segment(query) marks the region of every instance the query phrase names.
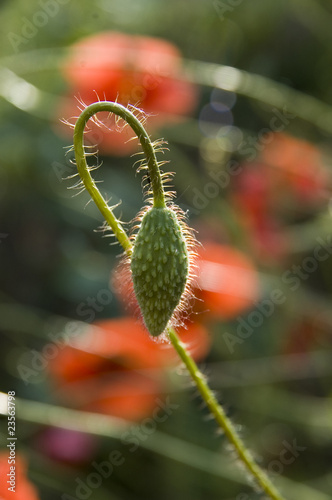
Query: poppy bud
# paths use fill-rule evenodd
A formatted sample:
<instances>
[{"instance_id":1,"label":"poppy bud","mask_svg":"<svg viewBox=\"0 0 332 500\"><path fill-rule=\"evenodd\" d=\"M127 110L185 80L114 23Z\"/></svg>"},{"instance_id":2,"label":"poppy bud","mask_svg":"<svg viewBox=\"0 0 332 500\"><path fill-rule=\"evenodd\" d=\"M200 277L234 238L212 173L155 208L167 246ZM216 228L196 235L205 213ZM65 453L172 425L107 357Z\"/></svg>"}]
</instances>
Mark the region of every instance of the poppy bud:
<instances>
[{"instance_id":1,"label":"poppy bud","mask_svg":"<svg viewBox=\"0 0 332 500\"><path fill-rule=\"evenodd\" d=\"M140 228L135 239L131 262L131 268L135 294L146 326L152 336L158 336L162 334L180 301L187 283L189 266L186 242L180 223L175 212L170 207L164 208L151 207L145 214L142 219Z\"/></svg>"}]
</instances>

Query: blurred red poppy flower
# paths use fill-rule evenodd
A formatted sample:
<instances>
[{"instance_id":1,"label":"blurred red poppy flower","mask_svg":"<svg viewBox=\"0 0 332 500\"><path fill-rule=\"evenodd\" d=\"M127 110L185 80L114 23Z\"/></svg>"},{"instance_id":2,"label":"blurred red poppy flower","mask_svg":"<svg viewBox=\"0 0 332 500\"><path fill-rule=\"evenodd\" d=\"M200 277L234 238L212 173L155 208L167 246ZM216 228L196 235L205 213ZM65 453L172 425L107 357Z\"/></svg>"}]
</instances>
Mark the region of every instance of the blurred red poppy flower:
<instances>
[{"instance_id":1,"label":"blurred red poppy flower","mask_svg":"<svg viewBox=\"0 0 332 500\"><path fill-rule=\"evenodd\" d=\"M179 360L170 344L154 341L147 333L144 327L132 318L124 318L101 321L90 326L86 332L73 340L71 345L67 345L49 365L50 372L58 390L58 394L67 404L83 410L104 413L130 420L137 420L149 414L155 407L157 397L161 395L165 388L163 367L176 364ZM179 334L194 358L201 359L207 354L210 342L206 329L202 325L192 324L186 330L180 329Z\"/></svg>"},{"instance_id":2,"label":"blurred red poppy flower","mask_svg":"<svg viewBox=\"0 0 332 500\"><path fill-rule=\"evenodd\" d=\"M330 348L331 343L330 336L330 314L328 306L325 308L312 306L296 323L292 324L290 328L286 330L282 339L281 352L287 354L293 354L307 352L311 352L312 353L326 347ZM310 364L310 356L306 359Z\"/></svg>"},{"instance_id":3,"label":"blurred red poppy flower","mask_svg":"<svg viewBox=\"0 0 332 500\"><path fill-rule=\"evenodd\" d=\"M10 481L10 473L12 464L8 464L8 452L0 452L0 500L11 500L15 497L15 500L39 500L39 496L36 489L27 477L27 465L24 458L17 454L15 458L15 467L14 492L9 490L11 486Z\"/></svg>"},{"instance_id":4,"label":"blurred red poppy flower","mask_svg":"<svg viewBox=\"0 0 332 500\"><path fill-rule=\"evenodd\" d=\"M261 152L256 162L243 163L241 172L234 182L232 200L241 220L247 227L254 248L258 257L268 261L279 261L287 255L290 243L284 230L285 224L297 219L299 213L305 214L320 206L327 201L330 181L330 175L323 161L321 153L317 147L303 140L300 140L283 133L272 133L270 141Z\"/></svg>"},{"instance_id":5,"label":"blurred red poppy flower","mask_svg":"<svg viewBox=\"0 0 332 500\"><path fill-rule=\"evenodd\" d=\"M274 133L271 140L261 154L262 161L271 168L267 169L266 173L270 178L272 186L275 192L284 195L288 189L298 202L304 202L312 205L326 200L327 194L327 187L329 183L329 174L327 169L323 162L321 153L316 146L307 142L283 133Z\"/></svg>"},{"instance_id":6,"label":"blurred red poppy flower","mask_svg":"<svg viewBox=\"0 0 332 500\"><path fill-rule=\"evenodd\" d=\"M262 162L242 164L242 171L236 180L234 192L232 196L232 203L248 233L251 238L251 245L257 256L265 261L279 260L287 254L288 248L287 241L282 229L282 226L277 217L276 203L276 199L280 194L273 185L273 180L268 173L268 167Z\"/></svg>"},{"instance_id":7,"label":"blurred red poppy flower","mask_svg":"<svg viewBox=\"0 0 332 500\"><path fill-rule=\"evenodd\" d=\"M188 302L195 312L201 313L204 311L204 319L208 316L212 316L216 318L229 319L246 309L250 308L259 297L259 278L254 265L246 255L233 247L210 242L206 242L199 248L197 259L195 260L196 276L193 283L192 296L193 300ZM120 265L112 278L112 284L122 303L134 314L139 314L139 308L135 296L132 282L129 275L127 266ZM184 310L183 320L187 320L187 312ZM191 333L189 328L188 337Z\"/></svg>"},{"instance_id":8,"label":"blurred red poppy flower","mask_svg":"<svg viewBox=\"0 0 332 500\"><path fill-rule=\"evenodd\" d=\"M177 48L169 42L161 39L141 36L135 36L114 32L105 32L85 38L72 46L63 67L63 74L70 87L70 94L60 108L61 117L68 119L78 114L76 97L86 104L90 104L99 98L118 102L124 105L130 104L139 106L149 117L148 127L156 127L175 120L193 111L197 98L196 88L190 83L184 80L181 70L181 55ZM97 141L99 150L105 153L126 154L133 149L132 141L127 141L133 136L128 126L121 134L114 121L107 119L107 126L111 129L99 128L93 123L89 124L91 131L87 133L87 139L94 145ZM106 118L107 114L99 114Z\"/></svg>"},{"instance_id":9,"label":"blurred red poppy flower","mask_svg":"<svg viewBox=\"0 0 332 500\"><path fill-rule=\"evenodd\" d=\"M243 163L241 166L241 172L235 182L235 193L234 198L239 206L243 208L245 212L249 212L252 217L258 218L270 211L272 205L271 192L271 183L269 178L268 178L265 165L261 162L255 162L253 163Z\"/></svg>"},{"instance_id":10,"label":"blurred red poppy flower","mask_svg":"<svg viewBox=\"0 0 332 500\"><path fill-rule=\"evenodd\" d=\"M245 310L254 306L255 301L259 299L260 292L260 288L258 275L254 265L248 257L240 251L230 246L220 244L207 241L199 251L198 266L198 276L197 280L199 289L195 291L196 295L202 302L200 307L213 317L224 319L229 319L233 318Z\"/></svg>"}]
</instances>

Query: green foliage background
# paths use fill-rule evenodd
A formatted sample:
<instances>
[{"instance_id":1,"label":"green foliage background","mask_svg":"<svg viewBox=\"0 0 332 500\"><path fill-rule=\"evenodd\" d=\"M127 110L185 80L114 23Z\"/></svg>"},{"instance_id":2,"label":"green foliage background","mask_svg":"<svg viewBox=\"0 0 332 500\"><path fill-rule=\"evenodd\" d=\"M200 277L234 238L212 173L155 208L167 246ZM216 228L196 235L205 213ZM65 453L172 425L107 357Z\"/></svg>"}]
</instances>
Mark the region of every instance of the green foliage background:
<instances>
[{"instance_id":1,"label":"green foliage background","mask_svg":"<svg viewBox=\"0 0 332 500\"><path fill-rule=\"evenodd\" d=\"M40 349L48 340L48 334L70 319L87 320L77 313L79 305L102 289L108 289L110 272L118 261L119 248L108 244L95 230L102 221L97 209L90 204L86 194L74 198L62 176L72 173L73 169L65 155L66 140L57 136L54 119L58 96L67 88L58 69L67 46L84 36L108 30L162 37L177 45L186 59L229 65L251 73L262 75L319 99L329 108L332 104L331 77L332 51L331 37L332 7L329 1L297 0L255 0L238 2L221 16L222 9L232 1L180 0L99 0L95 2L71 0L60 5L57 14L33 36L15 49L11 33L22 37L22 29L47 2L8 0L0 4L0 224L1 301L0 306L1 349L0 386L1 391L15 390L18 396L29 400L57 404L44 372L37 384L24 385L17 372L17 362L29 349ZM243 424L242 436L266 465L277 459L284 443L295 441L305 449L276 479L289 499L320 500L331 498L332 483L331 342L332 321L331 312L332 270L328 260L252 336L231 354L222 337L224 331L235 331L236 322L212 324L213 346L204 368L235 421ZM173 400L180 408L157 430L178 439L170 454L164 440L153 437L157 452L142 448L127 456L125 467L119 467L93 494L92 499L208 499L241 500L260 498L243 480L222 436L217 435L215 427L178 374L170 374ZM169 142L171 167L176 173L174 182L184 210L193 206L186 186L202 186L207 180L208 165L201 154L203 139L197 124L200 109L208 102L211 88L202 86L196 116L181 127L168 127L160 133ZM75 496L75 477L85 477L91 470L91 463L75 466L60 464L45 458L35 444L42 425L19 420L20 449L29 460L29 476L38 489L43 500L54 500L65 494ZM130 221L143 205L140 188L129 158L105 157L96 178L104 180L103 188L115 201L123 200L120 211L124 220ZM290 237L300 249L290 254L287 269L309 255L317 236L330 234L331 220L326 217L327 206L320 212L292 214L286 221ZM324 336L318 326L311 350L293 358L284 354L283 347L292 328L304 318L308 310L324 317ZM246 251L246 244L228 219L228 195L227 191L190 221L199 229L211 220L221 220L215 236L222 238L224 224L229 228L228 241ZM268 121L269 109L258 102L239 95L234 112L234 123L246 133L255 136ZM4 67L44 92L41 102L25 111L10 103ZM324 151L331 166L330 134L316 128L309 122L295 120L286 131L319 145ZM98 437L94 459L100 462L113 449L124 450L124 445L116 438ZM261 268L264 290L268 293L284 269L276 264L269 269ZM116 317L124 312L115 298L95 319ZM0 426L2 438L6 436L6 418ZM303 491L297 482L307 485Z\"/></svg>"}]
</instances>

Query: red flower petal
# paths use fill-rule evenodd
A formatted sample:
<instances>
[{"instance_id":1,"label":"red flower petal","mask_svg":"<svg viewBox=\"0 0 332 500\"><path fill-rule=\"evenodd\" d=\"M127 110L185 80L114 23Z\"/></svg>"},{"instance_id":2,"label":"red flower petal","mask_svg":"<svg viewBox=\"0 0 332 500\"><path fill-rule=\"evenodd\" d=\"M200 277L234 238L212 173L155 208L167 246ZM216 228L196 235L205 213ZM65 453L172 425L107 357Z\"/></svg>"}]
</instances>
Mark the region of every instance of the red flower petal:
<instances>
[{"instance_id":1,"label":"red flower petal","mask_svg":"<svg viewBox=\"0 0 332 500\"><path fill-rule=\"evenodd\" d=\"M27 476L27 467L26 462L20 455L16 454L15 461L15 492L7 490L12 485L6 482L10 480L9 472L10 474L12 464L8 464L8 451L4 452L0 452L0 496L1 500L39 500L39 496L36 489L28 479Z\"/></svg>"},{"instance_id":2,"label":"red flower petal","mask_svg":"<svg viewBox=\"0 0 332 500\"><path fill-rule=\"evenodd\" d=\"M96 384L88 402L80 406L83 410L102 413L129 420L139 420L150 414L153 410L156 404L156 400L160 395L162 391L162 386L159 379L155 380L149 376L133 371L121 372L121 376L110 380L105 384Z\"/></svg>"},{"instance_id":3,"label":"red flower petal","mask_svg":"<svg viewBox=\"0 0 332 500\"><path fill-rule=\"evenodd\" d=\"M138 419L148 414L154 407L156 398L164 391L163 367L179 363L179 359L172 346L165 342L158 342L151 338L144 327L131 317L102 321L90 326L85 333L73 339L72 343L61 350L56 358L50 361L48 367L58 389L59 397L68 404L83 410L105 413L132 420ZM180 329L179 334L195 359L202 359L208 352L210 341L207 330L202 326L193 324L186 329Z\"/></svg>"},{"instance_id":4,"label":"red flower petal","mask_svg":"<svg viewBox=\"0 0 332 500\"><path fill-rule=\"evenodd\" d=\"M211 315L225 319L231 318L246 309L252 307L254 303L259 297L259 282L257 272L250 259L238 250L228 246L214 243L205 243L203 249L199 251L198 268L199 266L198 284L201 289L198 293L199 298L203 300L203 308L208 310Z\"/></svg>"},{"instance_id":5,"label":"red flower petal","mask_svg":"<svg viewBox=\"0 0 332 500\"><path fill-rule=\"evenodd\" d=\"M197 100L196 88L190 83L182 79L181 70L181 57L179 51L173 44L161 39L107 32L91 36L80 41L72 47L63 68L64 77L70 84L72 95L59 103L59 117L69 119L79 114L74 94L87 105L100 98L118 102L125 105L130 104L137 105L150 115L148 124L150 129L178 119L183 115L190 113L193 109ZM86 133L86 139L92 144L97 144L100 151L108 153L127 154L135 148L135 142L128 141L133 135L128 126L122 133L117 130L114 121L107 120L107 126L110 130L98 128L94 123L89 123L90 132Z\"/></svg>"},{"instance_id":6,"label":"red flower petal","mask_svg":"<svg viewBox=\"0 0 332 500\"><path fill-rule=\"evenodd\" d=\"M326 195L326 187L329 182L329 174L322 161L321 153L313 144L282 133L275 133L272 140L262 153L262 157L265 162L272 167L268 172L272 177L274 188L283 187L291 188L300 201L312 202L316 202Z\"/></svg>"}]
</instances>

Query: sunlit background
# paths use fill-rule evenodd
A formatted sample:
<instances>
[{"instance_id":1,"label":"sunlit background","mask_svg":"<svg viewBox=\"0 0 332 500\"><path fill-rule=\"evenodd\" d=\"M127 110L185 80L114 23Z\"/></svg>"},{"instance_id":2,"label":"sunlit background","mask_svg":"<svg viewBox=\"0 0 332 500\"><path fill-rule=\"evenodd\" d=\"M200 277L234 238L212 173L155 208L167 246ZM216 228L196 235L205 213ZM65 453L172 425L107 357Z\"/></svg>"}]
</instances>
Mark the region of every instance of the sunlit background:
<instances>
[{"instance_id":1,"label":"sunlit background","mask_svg":"<svg viewBox=\"0 0 332 500\"><path fill-rule=\"evenodd\" d=\"M104 220L87 195L74 188L78 180L71 150L73 125L83 106L103 98L137 106L146 114L146 126L152 138L167 141L158 157L174 175L175 202L185 211L200 243L191 311L186 312L180 334L251 450L289 500L329 500L332 489L331 331L332 256L331 168L332 102L332 6L325 0L282 1L186 0L99 0L95 2L68 0L6 0L0 6L0 182L1 342L0 391L16 393L16 499L21 500L86 499L107 500L206 500L245 500L262 498L252 490L224 436L220 434L169 345L153 342L135 316L130 284L120 264L121 247L99 230ZM143 207L142 174L134 174L139 146L123 123L101 116L102 126L90 125L85 144L91 148L90 165L100 165L93 176L112 205L122 202L115 212L127 225ZM0 498L14 498L7 485L7 404L4 394L1 398Z\"/></svg>"}]
</instances>

